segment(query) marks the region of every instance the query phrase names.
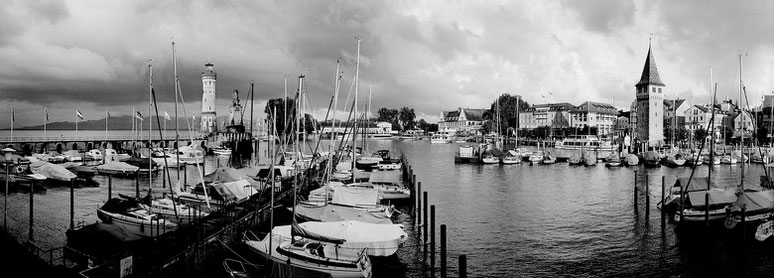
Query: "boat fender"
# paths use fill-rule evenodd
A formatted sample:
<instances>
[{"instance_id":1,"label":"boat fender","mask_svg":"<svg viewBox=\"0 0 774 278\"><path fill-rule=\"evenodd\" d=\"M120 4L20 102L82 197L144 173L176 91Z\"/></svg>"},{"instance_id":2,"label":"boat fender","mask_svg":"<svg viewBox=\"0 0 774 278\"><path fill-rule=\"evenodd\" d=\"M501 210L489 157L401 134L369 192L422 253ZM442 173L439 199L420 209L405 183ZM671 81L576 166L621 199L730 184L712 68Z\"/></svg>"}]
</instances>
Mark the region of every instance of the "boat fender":
<instances>
[{"instance_id":1,"label":"boat fender","mask_svg":"<svg viewBox=\"0 0 774 278\"><path fill-rule=\"evenodd\" d=\"M23 167L19 165L20 166L17 166L15 170L16 172L16 173L20 174L24 172L24 168Z\"/></svg>"},{"instance_id":2,"label":"boat fender","mask_svg":"<svg viewBox=\"0 0 774 278\"><path fill-rule=\"evenodd\" d=\"M739 222L735 221L733 217L726 217L725 221L724 222L724 227L729 230L733 229L738 223Z\"/></svg>"}]
</instances>

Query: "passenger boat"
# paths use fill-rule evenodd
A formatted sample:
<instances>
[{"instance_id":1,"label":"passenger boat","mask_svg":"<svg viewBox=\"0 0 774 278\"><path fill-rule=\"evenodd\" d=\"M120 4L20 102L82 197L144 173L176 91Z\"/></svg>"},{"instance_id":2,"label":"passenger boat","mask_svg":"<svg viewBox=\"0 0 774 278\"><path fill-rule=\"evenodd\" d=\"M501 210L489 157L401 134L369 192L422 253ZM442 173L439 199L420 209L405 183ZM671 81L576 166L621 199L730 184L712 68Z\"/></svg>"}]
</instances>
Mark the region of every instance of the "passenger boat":
<instances>
[{"instance_id":1,"label":"passenger boat","mask_svg":"<svg viewBox=\"0 0 774 278\"><path fill-rule=\"evenodd\" d=\"M431 136L431 143L434 144L447 143L451 143L453 140L455 132L454 131L446 130L439 130Z\"/></svg>"},{"instance_id":2,"label":"passenger boat","mask_svg":"<svg viewBox=\"0 0 774 278\"><path fill-rule=\"evenodd\" d=\"M618 145L614 144L611 140L605 139L601 139L595 135L570 135L565 138L556 142L554 145L554 150L555 154L558 158L565 159L571 157L573 153L584 150L595 151L602 157L607 157L612 153L617 151Z\"/></svg>"},{"instance_id":3,"label":"passenger boat","mask_svg":"<svg viewBox=\"0 0 774 278\"><path fill-rule=\"evenodd\" d=\"M512 150L508 150L501 158L501 163L504 164L508 165L513 164L517 164L521 163L522 159L522 157L518 155L517 151Z\"/></svg>"},{"instance_id":4,"label":"passenger boat","mask_svg":"<svg viewBox=\"0 0 774 278\"><path fill-rule=\"evenodd\" d=\"M138 235L150 237L160 235L168 232L173 231L177 228L177 224L171 221L161 218L147 210L140 207L136 201L117 198L112 198L106 202L103 206L97 209L97 217L105 223L118 225L127 230Z\"/></svg>"},{"instance_id":5,"label":"passenger boat","mask_svg":"<svg viewBox=\"0 0 774 278\"><path fill-rule=\"evenodd\" d=\"M424 130L415 129L413 130L408 130L400 134L399 139L405 141L417 140L421 140L424 133Z\"/></svg>"}]
</instances>

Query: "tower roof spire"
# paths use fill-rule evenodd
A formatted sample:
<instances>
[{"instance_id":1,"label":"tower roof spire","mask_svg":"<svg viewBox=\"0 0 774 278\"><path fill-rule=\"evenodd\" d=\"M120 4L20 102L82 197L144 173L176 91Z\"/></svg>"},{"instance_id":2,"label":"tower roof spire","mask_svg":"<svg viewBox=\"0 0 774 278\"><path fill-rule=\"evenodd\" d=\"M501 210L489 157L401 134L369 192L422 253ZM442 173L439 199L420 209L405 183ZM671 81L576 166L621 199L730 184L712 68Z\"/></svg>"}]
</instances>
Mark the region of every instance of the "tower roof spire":
<instances>
[{"instance_id":1,"label":"tower roof spire","mask_svg":"<svg viewBox=\"0 0 774 278\"><path fill-rule=\"evenodd\" d=\"M661 82L655 61L653 57L651 48L650 39L649 40L649 47L647 56L640 80L636 85L637 87L641 86L654 85L665 86L665 84Z\"/></svg>"}]
</instances>

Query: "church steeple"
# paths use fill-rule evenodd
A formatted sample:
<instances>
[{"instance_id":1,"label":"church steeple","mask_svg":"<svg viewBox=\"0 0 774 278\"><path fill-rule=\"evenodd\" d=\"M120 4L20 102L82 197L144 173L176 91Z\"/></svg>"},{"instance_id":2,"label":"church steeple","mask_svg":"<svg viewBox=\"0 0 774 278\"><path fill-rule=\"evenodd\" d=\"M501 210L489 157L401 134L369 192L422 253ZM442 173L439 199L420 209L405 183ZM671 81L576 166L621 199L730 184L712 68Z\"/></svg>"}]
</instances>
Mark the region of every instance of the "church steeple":
<instances>
[{"instance_id":1,"label":"church steeple","mask_svg":"<svg viewBox=\"0 0 774 278\"><path fill-rule=\"evenodd\" d=\"M640 80L636 85L636 87L652 85L665 86L660 79L655 61L653 57L651 48L649 43L649 48L647 56Z\"/></svg>"}]
</instances>

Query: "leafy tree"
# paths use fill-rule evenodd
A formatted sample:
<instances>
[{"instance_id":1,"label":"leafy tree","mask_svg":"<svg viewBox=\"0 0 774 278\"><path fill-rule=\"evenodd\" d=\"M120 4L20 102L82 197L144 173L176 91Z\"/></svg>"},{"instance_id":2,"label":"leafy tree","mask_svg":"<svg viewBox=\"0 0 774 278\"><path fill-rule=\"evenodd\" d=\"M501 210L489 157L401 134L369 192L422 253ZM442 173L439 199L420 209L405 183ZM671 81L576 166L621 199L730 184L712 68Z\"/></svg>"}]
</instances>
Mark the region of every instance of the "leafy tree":
<instances>
[{"instance_id":1,"label":"leafy tree","mask_svg":"<svg viewBox=\"0 0 774 278\"><path fill-rule=\"evenodd\" d=\"M412 129L414 127L415 123L416 114L413 108L406 107L402 107L399 112L399 113L398 117L399 121L400 126L401 124L402 130Z\"/></svg>"},{"instance_id":2,"label":"leafy tree","mask_svg":"<svg viewBox=\"0 0 774 278\"><path fill-rule=\"evenodd\" d=\"M378 115L377 121L382 121L387 122L392 124L392 128L399 131L400 127L398 119L399 111L398 109L391 109L384 107L382 107L377 111Z\"/></svg>"},{"instance_id":3,"label":"leafy tree","mask_svg":"<svg viewBox=\"0 0 774 278\"><path fill-rule=\"evenodd\" d=\"M529 104L520 97L515 95L511 95L506 92L498 97L490 106L490 111L484 114L484 119L496 122L496 113L498 104L499 104L500 118L500 128L501 132L505 132L510 127L517 128L519 116L516 112L516 107L518 106L518 110L522 111L527 108L529 108ZM497 127L490 124L489 129L486 129L487 132L492 131L496 131Z\"/></svg>"},{"instance_id":4,"label":"leafy tree","mask_svg":"<svg viewBox=\"0 0 774 278\"><path fill-rule=\"evenodd\" d=\"M295 103L294 99L288 98L283 100L283 98L275 98L268 101L264 110L269 116L269 129L273 130L271 117L273 112L272 110L276 110L276 120L277 134L282 138L286 134L293 134L293 132L296 128L295 124L296 120L295 113ZM285 118L285 102L287 102L287 118L288 124L286 127Z\"/></svg>"},{"instance_id":5,"label":"leafy tree","mask_svg":"<svg viewBox=\"0 0 774 278\"><path fill-rule=\"evenodd\" d=\"M315 119L309 114L305 114L304 121L304 131L308 134L312 134L314 130L320 130L321 128L319 124L316 119Z\"/></svg>"},{"instance_id":6,"label":"leafy tree","mask_svg":"<svg viewBox=\"0 0 774 278\"><path fill-rule=\"evenodd\" d=\"M700 142L703 140L705 140L708 134L708 132L702 127L700 127L694 131L694 139Z\"/></svg>"}]
</instances>

